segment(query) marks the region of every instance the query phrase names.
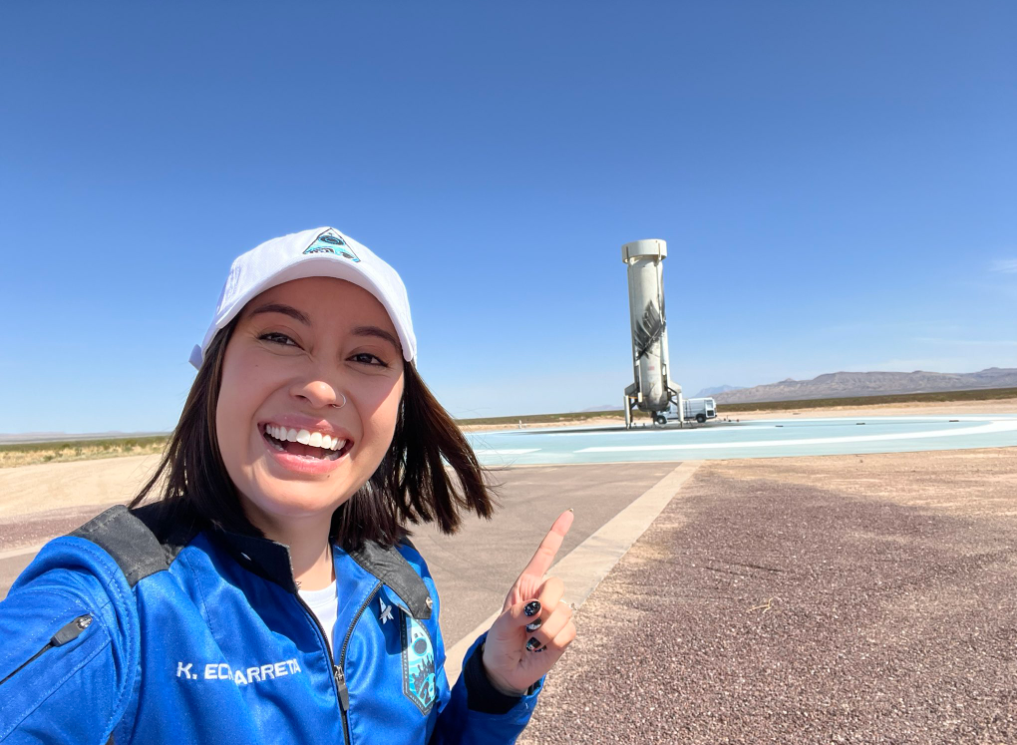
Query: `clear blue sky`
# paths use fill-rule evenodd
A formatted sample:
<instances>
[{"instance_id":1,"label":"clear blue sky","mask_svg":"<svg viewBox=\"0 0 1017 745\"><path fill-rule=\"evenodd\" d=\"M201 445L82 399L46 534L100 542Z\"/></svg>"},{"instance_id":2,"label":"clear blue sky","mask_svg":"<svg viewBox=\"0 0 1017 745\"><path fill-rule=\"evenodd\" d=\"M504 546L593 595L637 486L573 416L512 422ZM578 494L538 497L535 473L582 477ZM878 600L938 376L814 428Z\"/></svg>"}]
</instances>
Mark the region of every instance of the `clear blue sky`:
<instances>
[{"instance_id":1,"label":"clear blue sky","mask_svg":"<svg viewBox=\"0 0 1017 745\"><path fill-rule=\"evenodd\" d=\"M374 249L401 272L410 291L423 376L454 415L465 416L565 411L618 402L631 374L623 242L654 236L669 242L665 273L672 368L687 394L722 383L747 386L841 370L968 371L1017 363L1017 2L590 2L238 2L8 2L0 6L0 292L8 317L0 347L0 432L172 429L194 374L186 358L206 327L232 257L272 236L332 224Z\"/></svg>"}]
</instances>

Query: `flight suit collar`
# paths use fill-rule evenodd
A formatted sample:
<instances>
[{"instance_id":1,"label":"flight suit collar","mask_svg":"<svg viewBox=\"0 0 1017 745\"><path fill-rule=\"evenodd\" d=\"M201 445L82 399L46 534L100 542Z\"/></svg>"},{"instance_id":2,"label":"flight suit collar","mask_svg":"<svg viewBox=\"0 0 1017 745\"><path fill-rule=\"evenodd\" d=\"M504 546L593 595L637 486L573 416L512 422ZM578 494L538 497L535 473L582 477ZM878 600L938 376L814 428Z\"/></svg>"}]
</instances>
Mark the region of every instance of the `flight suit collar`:
<instances>
[{"instance_id":1,"label":"flight suit collar","mask_svg":"<svg viewBox=\"0 0 1017 745\"><path fill-rule=\"evenodd\" d=\"M413 617L419 619L430 619L434 603L422 579L396 547L385 547L373 541L366 541L362 547L349 553L350 557L364 570L381 582L400 600L400 606ZM241 566L295 594L299 589L294 579L289 549L286 545L261 537L227 531L215 530L214 536Z\"/></svg>"}]
</instances>

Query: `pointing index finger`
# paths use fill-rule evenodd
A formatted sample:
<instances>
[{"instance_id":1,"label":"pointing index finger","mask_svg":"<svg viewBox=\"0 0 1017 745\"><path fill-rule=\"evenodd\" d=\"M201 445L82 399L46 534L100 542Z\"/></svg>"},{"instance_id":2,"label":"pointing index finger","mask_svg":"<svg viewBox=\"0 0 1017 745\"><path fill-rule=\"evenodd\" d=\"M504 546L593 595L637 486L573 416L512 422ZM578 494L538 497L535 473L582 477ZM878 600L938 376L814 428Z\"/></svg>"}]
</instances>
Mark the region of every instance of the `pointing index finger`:
<instances>
[{"instance_id":1,"label":"pointing index finger","mask_svg":"<svg viewBox=\"0 0 1017 745\"><path fill-rule=\"evenodd\" d=\"M542 541L528 564L520 576L527 576L542 577L549 570L562 543L573 522L574 515L571 508L558 517L547 534Z\"/></svg>"}]
</instances>

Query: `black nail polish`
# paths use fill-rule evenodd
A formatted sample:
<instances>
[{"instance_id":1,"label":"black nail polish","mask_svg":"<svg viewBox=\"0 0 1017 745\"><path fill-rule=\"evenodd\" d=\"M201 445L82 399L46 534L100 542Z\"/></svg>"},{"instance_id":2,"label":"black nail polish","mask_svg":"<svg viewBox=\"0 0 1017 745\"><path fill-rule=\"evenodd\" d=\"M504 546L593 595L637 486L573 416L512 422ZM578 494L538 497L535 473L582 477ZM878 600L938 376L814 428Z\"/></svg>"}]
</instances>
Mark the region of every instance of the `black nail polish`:
<instances>
[{"instance_id":1,"label":"black nail polish","mask_svg":"<svg viewBox=\"0 0 1017 745\"><path fill-rule=\"evenodd\" d=\"M530 632L537 630L542 624L542 619L538 619L526 625L526 630Z\"/></svg>"},{"instance_id":2,"label":"black nail polish","mask_svg":"<svg viewBox=\"0 0 1017 745\"><path fill-rule=\"evenodd\" d=\"M531 617L538 614L541 610L541 606L540 602L535 600L527 604L524 609L524 613L527 617Z\"/></svg>"},{"instance_id":3,"label":"black nail polish","mask_svg":"<svg viewBox=\"0 0 1017 745\"><path fill-rule=\"evenodd\" d=\"M535 637L531 637L526 646L527 651L535 651L541 646L541 642Z\"/></svg>"},{"instance_id":4,"label":"black nail polish","mask_svg":"<svg viewBox=\"0 0 1017 745\"><path fill-rule=\"evenodd\" d=\"M537 653L545 652L547 648L545 644L538 649L534 650L536 654Z\"/></svg>"}]
</instances>

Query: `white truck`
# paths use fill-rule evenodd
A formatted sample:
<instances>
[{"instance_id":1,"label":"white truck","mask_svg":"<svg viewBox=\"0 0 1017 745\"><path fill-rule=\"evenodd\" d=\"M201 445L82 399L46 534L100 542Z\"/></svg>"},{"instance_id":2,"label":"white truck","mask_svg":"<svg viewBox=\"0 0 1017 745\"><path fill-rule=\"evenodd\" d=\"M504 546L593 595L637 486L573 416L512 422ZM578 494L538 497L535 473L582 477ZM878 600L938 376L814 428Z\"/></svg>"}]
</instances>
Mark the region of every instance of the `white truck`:
<instances>
[{"instance_id":1,"label":"white truck","mask_svg":"<svg viewBox=\"0 0 1017 745\"><path fill-rule=\"evenodd\" d=\"M668 421L695 422L702 424L709 419L716 418L716 405L713 398L695 398L689 399L681 398L683 416L679 420L678 408L673 401L667 410L654 415L654 424L658 426L665 426Z\"/></svg>"},{"instance_id":2,"label":"white truck","mask_svg":"<svg viewBox=\"0 0 1017 745\"><path fill-rule=\"evenodd\" d=\"M704 423L709 419L716 418L716 406L714 398L701 398L683 399L684 411L683 421L689 421L694 420L700 424Z\"/></svg>"}]
</instances>

